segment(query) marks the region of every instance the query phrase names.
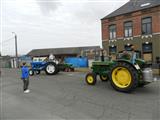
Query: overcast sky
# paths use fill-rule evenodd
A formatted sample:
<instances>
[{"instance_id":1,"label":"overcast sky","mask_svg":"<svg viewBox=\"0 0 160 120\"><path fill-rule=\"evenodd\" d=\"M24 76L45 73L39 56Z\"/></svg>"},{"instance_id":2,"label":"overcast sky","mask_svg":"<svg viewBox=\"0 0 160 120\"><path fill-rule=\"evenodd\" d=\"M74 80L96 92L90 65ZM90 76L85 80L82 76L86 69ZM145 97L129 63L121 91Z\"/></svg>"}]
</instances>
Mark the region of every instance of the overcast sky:
<instances>
[{"instance_id":1,"label":"overcast sky","mask_svg":"<svg viewBox=\"0 0 160 120\"><path fill-rule=\"evenodd\" d=\"M26 54L33 49L48 48L70 47L87 46L93 46L97 45L102 46L101 35L101 23L100 19L112 12L130 0L1 0L1 43L0 41L1 46L1 50L3 55L15 55L14 41L12 32L16 32L18 39L18 53L22 55L22 54Z\"/></svg>"}]
</instances>

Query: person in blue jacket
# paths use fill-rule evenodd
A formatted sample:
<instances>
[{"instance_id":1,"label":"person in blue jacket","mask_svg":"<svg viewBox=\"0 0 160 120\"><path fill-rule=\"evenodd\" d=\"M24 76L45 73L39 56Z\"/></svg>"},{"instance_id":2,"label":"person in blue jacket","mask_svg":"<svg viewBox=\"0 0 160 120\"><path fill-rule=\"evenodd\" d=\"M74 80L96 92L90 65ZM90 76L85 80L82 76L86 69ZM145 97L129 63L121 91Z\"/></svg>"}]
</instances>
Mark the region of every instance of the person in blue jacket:
<instances>
[{"instance_id":1,"label":"person in blue jacket","mask_svg":"<svg viewBox=\"0 0 160 120\"><path fill-rule=\"evenodd\" d=\"M132 54L131 57L131 63L134 64L135 64L135 63L137 56L136 52L135 51L135 46L133 44L131 47Z\"/></svg>"},{"instance_id":2,"label":"person in blue jacket","mask_svg":"<svg viewBox=\"0 0 160 120\"><path fill-rule=\"evenodd\" d=\"M22 62L21 73L21 79L23 80L24 86L23 87L24 93L28 93L31 91L28 89L29 83L29 68L27 67L25 61L23 64Z\"/></svg>"}]
</instances>

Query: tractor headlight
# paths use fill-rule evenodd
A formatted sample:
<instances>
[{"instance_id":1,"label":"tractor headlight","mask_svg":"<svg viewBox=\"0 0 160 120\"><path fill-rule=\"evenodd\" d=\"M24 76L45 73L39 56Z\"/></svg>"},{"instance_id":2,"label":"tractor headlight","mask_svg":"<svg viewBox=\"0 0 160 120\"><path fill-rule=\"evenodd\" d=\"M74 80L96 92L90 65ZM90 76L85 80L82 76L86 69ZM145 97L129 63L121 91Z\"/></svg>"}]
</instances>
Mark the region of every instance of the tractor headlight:
<instances>
[{"instance_id":1,"label":"tractor headlight","mask_svg":"<svg viewBox=\"0 0 160 120\"><path fill-rule=\"evenodd\" d=\"M140 66L137 64L134 65L137 70L140 70Z\"/></svg>"}]
</instances>

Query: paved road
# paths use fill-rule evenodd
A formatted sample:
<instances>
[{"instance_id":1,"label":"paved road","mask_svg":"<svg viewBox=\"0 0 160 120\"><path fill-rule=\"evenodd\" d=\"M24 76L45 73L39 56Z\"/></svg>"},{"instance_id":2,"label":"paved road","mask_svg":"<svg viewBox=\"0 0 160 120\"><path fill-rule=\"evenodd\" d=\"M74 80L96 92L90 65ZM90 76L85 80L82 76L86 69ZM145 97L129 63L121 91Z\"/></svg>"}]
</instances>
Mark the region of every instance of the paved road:
<instances>
[{"instance_id":1,"label":"paved road","mask_svg":"<svg viewBox=\"0 0 160 120\"><path fill-rule=\"evenodd\" d=\"M74 120L78 119L89 120L156 120L160 119L160 81L151 84L142 88L138 88L133 93L129 94L117 92L113 90L109 83L104 83L99 80L95 86L88 86L84 81L85 74L76 72L74 73L60 73L55 76L47 76L43 74L31 77L30 80L30 88L31 92L28 94L24 94L22 90L22 82L19 78L20 71L14 69L3 69L1 79L1 115L0 113L1 120L37 120L39 119L44 120Z\"/></svg>"}]
</instances>

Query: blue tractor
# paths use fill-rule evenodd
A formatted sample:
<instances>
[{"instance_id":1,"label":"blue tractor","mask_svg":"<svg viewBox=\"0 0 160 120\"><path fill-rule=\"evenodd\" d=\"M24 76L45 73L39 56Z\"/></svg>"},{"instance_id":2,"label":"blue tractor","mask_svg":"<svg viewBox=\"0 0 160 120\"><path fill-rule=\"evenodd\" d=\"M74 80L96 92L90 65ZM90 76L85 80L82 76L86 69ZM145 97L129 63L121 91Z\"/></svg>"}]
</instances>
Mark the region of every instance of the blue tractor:
<instances>
[{"instance_id":1,"label":"blue tractor","mask_svg":"<svg viewBox=\"0 0 160 120\"><path fill-rule=\"evenodd\" d=\"M58 73L59 72L58 61L54 60L56 59L52 60L49 60L45 57L37 57L36 59L35 57L31 63L31 67L29 71L30 76L34 75L35 74L40 74L41 71L45 71L47 75L54 75Z\"/></svg>"}]
</instances>

